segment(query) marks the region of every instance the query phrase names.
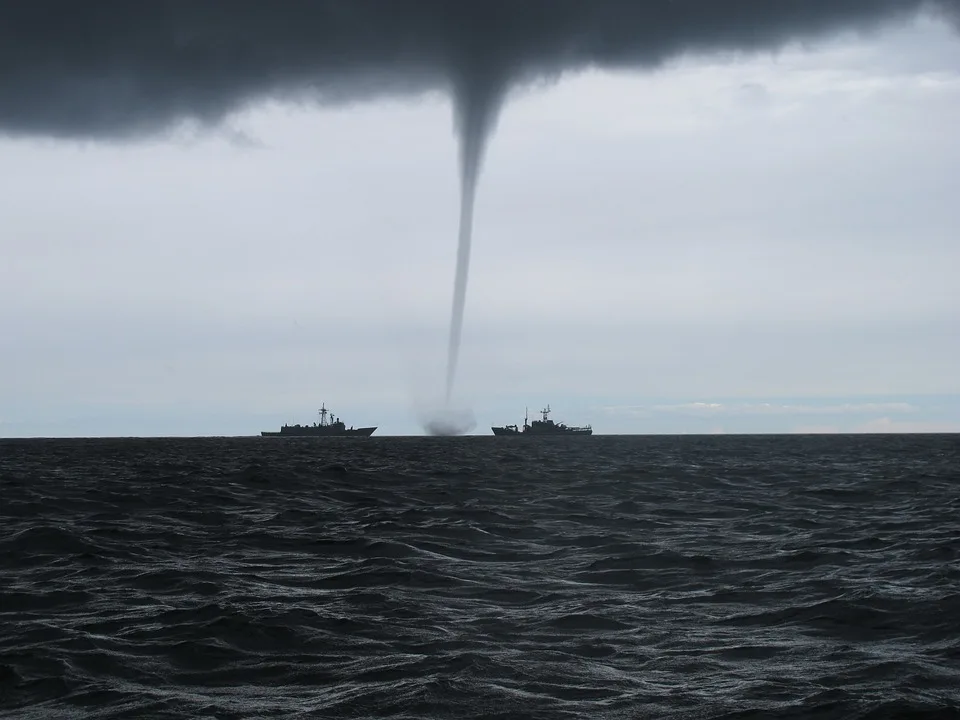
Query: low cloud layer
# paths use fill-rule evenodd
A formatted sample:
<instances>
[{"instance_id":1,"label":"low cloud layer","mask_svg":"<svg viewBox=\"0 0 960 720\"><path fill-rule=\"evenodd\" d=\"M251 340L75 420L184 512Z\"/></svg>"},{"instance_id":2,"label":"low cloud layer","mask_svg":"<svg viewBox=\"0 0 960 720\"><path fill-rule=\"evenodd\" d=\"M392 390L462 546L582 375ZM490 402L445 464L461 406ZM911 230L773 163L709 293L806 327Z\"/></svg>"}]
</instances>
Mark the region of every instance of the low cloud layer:
<instances>
[{"instance_id":1,"label":"low cloud layer","mask_svg":"<svg viewBox=\"0 0 960 720\"><path fill-rule=\"evenodd\" d=\"M517 83L557 77L563 73L593 67L652 67L683 54L774 50L789 42L813 40L836 32L873 29L884 23L904 22L922 12L957 16L960 0L590 0L457 0L286 0L275 4L250 0L172 0L144 3L109 0L81 3L64 0L1 0L0 5L0 132L13 135L114 138L159 132L182 120L213 124L247 104L266 99L312 99L335 104L381 94L393 95L437 91L454 93L460 124L474 122L489 130L504 93Z\"/></svg>"},{"instance_id":2,"label":"low cloud layer","mask_svg":"<svg viewBox=\"0 0 960 720\"><path fill-rule=\"evenodd\" d=\"M885 403L798 404L788 404L764 402L743 403L697 402L630 407L608 408L608 412L632 414L641 413L672 413L701 416L733 415L738 416L773 415L834 415L883 413L894 414L917 412L918 408L908 403L899 402Z\"/></svg>"},{"instance_id":3,"label":"low cloud layer","mask_svg":"<svg viewBox=\"0 0 960 720\"><path fill-rule=\"evenodd\" d=\"M812 434L861 433L960 433L960 425L957 421L958 396L916 397L902 401L871 400L862 402L825 399L821 401L795 402L782 400L766 402L704 401L603 407L601 413L608 423L639 427L648 432L725 434L730 433L789 433Z\"/></svg>"}]
</instances>

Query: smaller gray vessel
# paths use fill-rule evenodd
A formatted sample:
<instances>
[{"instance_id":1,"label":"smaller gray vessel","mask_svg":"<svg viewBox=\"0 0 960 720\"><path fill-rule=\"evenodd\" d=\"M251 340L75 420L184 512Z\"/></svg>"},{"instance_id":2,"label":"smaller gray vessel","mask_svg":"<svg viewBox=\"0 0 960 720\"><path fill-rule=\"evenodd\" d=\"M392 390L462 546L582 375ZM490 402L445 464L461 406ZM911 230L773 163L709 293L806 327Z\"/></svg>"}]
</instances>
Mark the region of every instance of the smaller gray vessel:
<instances>
[{"instance_id":1,"label":"smaller gray vessel","mask_svg":"<svg viewBox=\"0 0 960 720\"><path fill-rule=\"evenodd\" d=\"M495 426L491 428L495 436L514 436L518 435L531 436L582 435L592 435L592 426L571 427L561 423L556 423L548 418L551 409L548 404L541 412L542 419L528 422L528 413L525 412L524 424L521 430L517 425Z\"/></svg>"},{"instance_id":2,"label":"smaller gray vessel","mask_svg":"<svg viewBox=\"0 0 960 720\"><path fill-rule=\"evenodd\" d=\"M376 426L359 428L347 427L339 418L335 417L323 405L319 411L320 421L311 425L283 425L279 431L262 431L261 436L266 437L288 436L303 437L348 437L352 436L365 437L371 436L377 428ZM328 412L330 416L330 421L327 420Z\"/></svg>"}]
</instances>

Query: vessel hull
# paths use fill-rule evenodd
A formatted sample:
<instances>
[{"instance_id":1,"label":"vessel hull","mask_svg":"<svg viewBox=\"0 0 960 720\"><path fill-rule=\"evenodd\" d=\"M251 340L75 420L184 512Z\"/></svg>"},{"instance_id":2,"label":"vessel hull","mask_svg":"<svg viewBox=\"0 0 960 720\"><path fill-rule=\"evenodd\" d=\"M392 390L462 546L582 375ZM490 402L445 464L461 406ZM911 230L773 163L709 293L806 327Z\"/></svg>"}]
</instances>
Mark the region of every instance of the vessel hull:
<instances>
[{"instance_id":1,"label":"vessel hull","mask_svg":"<svg viewBox=\"0 0 960 720\"><path fill-rule=\"evenodd\" d=\"M592 429L588 428L569 428L571 429L546 431L538 431L534 430L523 433L526 435L542 437L549 437L574 435L589 436L593 434Z\"/></svg>"},{"instance_id":2,"label":"vessel hull","mask_svg":"<svg viewBox=\"0 0 960 720\"><path fill-rule=\"evenodd\" d=\"M260 436L267 437L370 437L378 427L372 427L346 429L342 431L335 430L331 431L324 427L308 427L296 428L292 427L284 428L279 431L262 431Z\"/></svg>"},{"instance_id":3,"label":"vessel hull","mask_svg":"<svg viewBox=\"0 0 960 720\"><path fill-rule=\"evenodd\" d=\"M490 427L495 436L552 437L576 435L581 436L589 436L594 433L591 428L578 428L558 429L545 431L527 428L521 431L505 427Z\"/></svg>"}]
</instances>

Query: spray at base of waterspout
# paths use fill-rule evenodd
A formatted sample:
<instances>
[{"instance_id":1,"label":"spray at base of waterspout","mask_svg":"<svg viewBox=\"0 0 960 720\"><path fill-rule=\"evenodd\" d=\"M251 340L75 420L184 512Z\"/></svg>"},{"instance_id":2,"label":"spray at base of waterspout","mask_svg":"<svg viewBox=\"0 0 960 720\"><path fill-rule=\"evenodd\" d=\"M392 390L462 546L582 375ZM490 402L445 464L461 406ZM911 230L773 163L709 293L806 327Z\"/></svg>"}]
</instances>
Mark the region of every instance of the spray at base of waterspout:
<instances>
[{"instance_id":1,"label":"spray at base of waterspout","mask_svg":"<svg viewBox=\"0 0 960 720\"><path fill-rule=\"evenodd\" d=\"M422 414L420 421L425 432L430 436L443 437L465 435L476 426L475 417L470 409L453 409L449 407L441 409L435 409Z\"/></svg>"}]
</instances>

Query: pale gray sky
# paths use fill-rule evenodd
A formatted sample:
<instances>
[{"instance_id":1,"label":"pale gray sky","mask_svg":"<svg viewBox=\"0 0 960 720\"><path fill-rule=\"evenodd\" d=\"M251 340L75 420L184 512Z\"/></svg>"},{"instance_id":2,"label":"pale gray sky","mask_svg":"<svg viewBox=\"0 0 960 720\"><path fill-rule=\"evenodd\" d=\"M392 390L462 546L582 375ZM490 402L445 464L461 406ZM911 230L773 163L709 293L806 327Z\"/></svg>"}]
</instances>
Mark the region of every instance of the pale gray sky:
<instances>
[{"instance_id":1,"label":"pale gray sky","mask_svg":"<svg viewBox=\"0 0 960 720\"><path fill-rule=\"evenodd\" d=\"M960 158L960 43L954 30L927 18L902 28L790 48L781 53L719 59L687 57L655 72L587 72L511 94L489 146L479 189L458 395L476 416L478 434L550 402L556 420L593 424L597 432L960 430L960 203L956 202ZM0 138L0 243L0 435L254 434L290 422L312 422L322 401L351 425L379 424L378 434L421 434L416 407L442 392L459 194L449 98L440 94L330 107L262 104L231 117L224 131L121 144Z\"/></svg>"}]
</instances>

